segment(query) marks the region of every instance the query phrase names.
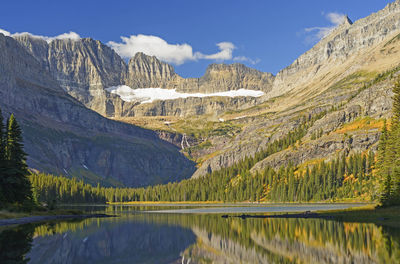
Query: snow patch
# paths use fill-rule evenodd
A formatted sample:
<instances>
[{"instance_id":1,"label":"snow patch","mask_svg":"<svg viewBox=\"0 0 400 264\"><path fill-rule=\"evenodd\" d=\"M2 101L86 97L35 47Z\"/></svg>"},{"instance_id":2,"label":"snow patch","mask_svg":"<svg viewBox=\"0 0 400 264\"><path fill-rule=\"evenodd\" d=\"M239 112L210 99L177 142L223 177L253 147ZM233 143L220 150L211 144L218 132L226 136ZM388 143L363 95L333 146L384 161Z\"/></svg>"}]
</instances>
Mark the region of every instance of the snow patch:
<instances>
[{"instance_id":1,"label":"snow patch","mask_svg":"<svg viewBox=\"0 0 400 264\"><path fill-rule=\"evenodd\" d=\"M264 92L255 90L242 89L230 91L223 92L209 93L208 94L202 93L181 93L176 91L176 89L150 88L145 88L133 89L128 86L123 85L106 88L105 90L111 93L119 96L124 101L129 102L136 101L142 104L146 103L150 103L156 100L167 100L183 98L194 97L211 97L215 96L228 97L241 97L239 96L258 97L264 95Z\"/></svg>"}]
</instances>

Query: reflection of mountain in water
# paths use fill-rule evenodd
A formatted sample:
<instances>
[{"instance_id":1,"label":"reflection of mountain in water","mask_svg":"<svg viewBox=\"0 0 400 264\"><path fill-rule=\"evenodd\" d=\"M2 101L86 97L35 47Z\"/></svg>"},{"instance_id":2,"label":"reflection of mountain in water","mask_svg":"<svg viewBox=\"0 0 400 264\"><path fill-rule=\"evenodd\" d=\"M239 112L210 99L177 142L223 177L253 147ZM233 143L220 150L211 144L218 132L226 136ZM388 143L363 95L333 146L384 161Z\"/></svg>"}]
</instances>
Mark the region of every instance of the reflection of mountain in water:
<instances>
[{"instance_id":1,"label":"reflection of mountain in water","mask_svg":"<svg viewBox=\"0 0 400 264\"><path fill-rule=\"evenodd\" d=\"M156 225L140 222L121 222L117 225L103 222L100 228L94 223L76 232L69 232L57 234L50 236L40 236L35 238L32 249L28 256L32 259L31 263L111 263L174 263L178 259L181 252L191 244L195 242L195 236L190 230L177 226L173 226L156 224Z\"/></svg>"},{"instance_id":2,"label":"reflection of mountain in water","mask_svg":"<svg viewBox=\"0 0 400 264\"><path fill-rule=\"evenodd\" d=\"M377 226L373 224L347 223L317 219L248 219L232 218L224 219L217 215L163 214L135 214L110 219L89 219L79 222L67 222L38 226L35 231L32 251L26 256L31 259L31 263L182 263L186 264L207 263L396 263L400 257L400 229ZM27 252L25 249L14 252Z\"/></svg>"},{"instance_id":3,"label":"reflection of mountain in water","mask_svg":"<svg viewBox=\"0 0 400 264\"><path fill-rule=\"evenodd\" d=\"M197 243L189 248L184 252L185 259L190 259L192 263L204 263L205 258L211 263L397 263L400 258L400 230L386 227L378 227L373 224L351 223L344 223L319 219L226 219L226 223L230 228L230 232L220 232L214 228L204 226L192 227L197 237Z\"/></svg>"}]
</instances>

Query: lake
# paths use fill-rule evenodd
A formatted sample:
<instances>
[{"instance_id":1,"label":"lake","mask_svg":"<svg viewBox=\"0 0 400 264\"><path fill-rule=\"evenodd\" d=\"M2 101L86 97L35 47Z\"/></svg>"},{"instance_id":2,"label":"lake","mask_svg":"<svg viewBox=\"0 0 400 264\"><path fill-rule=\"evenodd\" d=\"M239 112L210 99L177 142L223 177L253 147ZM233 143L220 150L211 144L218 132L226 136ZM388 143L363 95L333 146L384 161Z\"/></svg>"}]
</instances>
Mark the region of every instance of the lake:
<instances>
[{"instance_id":1,"label":"lake","mask_svg":"<svg viewBox=\"0 0 400 264\"><path fill-rule=\"evenodd\" d=\"M251 218L243 219L236 217L223 218L221 214L249 213L268 214L279 212L293 212L346 208L358 205L339 204L329 205L318 204L312 205L261 205L249 206L235 205L127 206L87 207L86 210L116 214L120 217L89 219L74 221L63 221L26 225L0 229L0 263L177 263L191 264L196 263L400 263L400 229L361 223L349 223L320 219Z\"/></svg>"}]
</instances>

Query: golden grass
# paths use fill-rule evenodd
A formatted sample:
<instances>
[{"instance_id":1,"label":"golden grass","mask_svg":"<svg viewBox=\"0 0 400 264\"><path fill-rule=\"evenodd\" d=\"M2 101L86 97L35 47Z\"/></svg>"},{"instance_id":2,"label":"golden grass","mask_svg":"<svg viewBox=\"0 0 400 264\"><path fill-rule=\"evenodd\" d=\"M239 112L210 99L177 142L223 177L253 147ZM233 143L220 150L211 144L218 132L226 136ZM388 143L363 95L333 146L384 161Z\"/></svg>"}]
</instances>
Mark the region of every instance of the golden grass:
<instances>
[{"instance_id":1,"label":"golden grass","mask_svg":"<svg viewBox=\"0 0 400 264\"><path fill-rule=\"evenodd\" d=\"M383 128L384 120L380 119L378 120L367 117L363 118L360 118L350 123L343 125L342 127L335 131L335 133L342 134L343 134L354 131L361 130L368 130L377 129L381 130Z\"/></svg>"}]
</instances>

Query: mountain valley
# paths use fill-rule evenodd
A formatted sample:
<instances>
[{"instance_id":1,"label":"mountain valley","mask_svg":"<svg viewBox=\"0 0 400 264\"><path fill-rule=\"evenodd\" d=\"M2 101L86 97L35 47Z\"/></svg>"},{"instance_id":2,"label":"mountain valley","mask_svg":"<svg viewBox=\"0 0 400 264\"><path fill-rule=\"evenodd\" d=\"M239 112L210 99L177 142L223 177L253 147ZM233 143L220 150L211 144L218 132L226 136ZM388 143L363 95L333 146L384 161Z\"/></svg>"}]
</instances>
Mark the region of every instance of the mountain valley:
<instances>
[{"instance_id":1,"label":"mountain valley","mask_svg":"<svg viewBox=\"0 0 400 264\"><path fill-rule=\"evenodd\" d=\"M379 12L354 22L348 18L312 48L275 76L269 73L264 73L241 64L210 64L202 78L182 78L175 71L173 66L140 52L126 62L113 49L97 40L86 38L77 40L59 39L48 41L26 34L11 38L0 35L2 51L1 107L8 113L15 112L24 122L26 149L30 158L28 162L32 169L67 176L81 175L89 182L117 186L141 186L178 180L190 177L197 178L230 166L265 149L269 144L285 136L305 122L318 116L303 138L293 145L258 162L252 169L253 173L269 166L276 168L290 164L299 165L323 160L330 161L339 155L376 150L384 118L390 117L392 92L391 88L400 71L400 1L395 1ZM198 93L205 94L236 91L242 89L262 92L263 96L230 96L192 97L160 100L144 103L137 99L127 100L107 89L125 85L132 89L161 88L189 94Z\"/></svg>"}]
</instances>

